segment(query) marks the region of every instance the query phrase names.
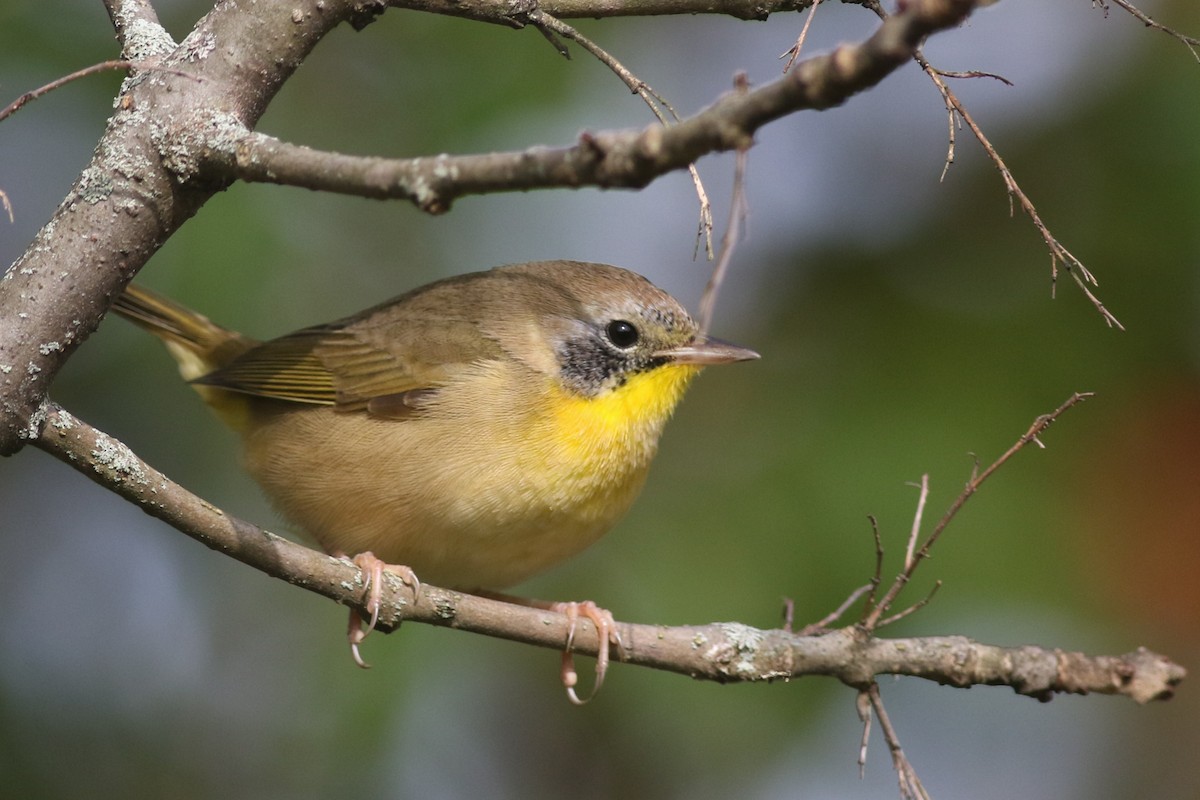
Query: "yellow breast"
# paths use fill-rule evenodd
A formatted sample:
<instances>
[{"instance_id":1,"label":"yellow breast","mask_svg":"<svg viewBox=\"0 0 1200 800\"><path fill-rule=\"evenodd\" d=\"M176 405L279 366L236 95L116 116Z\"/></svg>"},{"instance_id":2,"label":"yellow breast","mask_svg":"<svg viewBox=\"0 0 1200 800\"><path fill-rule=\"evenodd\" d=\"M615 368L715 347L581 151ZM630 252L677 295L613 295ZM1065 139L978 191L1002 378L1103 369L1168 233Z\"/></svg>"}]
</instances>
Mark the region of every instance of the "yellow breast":
<instances>
[{"instance_id":1,"label":"yellow breast","mask_svg":"<svg viewBox=\"0 0 1200 800\"><path fill-rule=\"evenodd\" d=\"M623 514L641 488L664 426L698 369L692 366L670 365L634 375L620 386L597 397L583 397L560 387L552 391L548 405L552 421L541 435L554 438L540 451L553 456L535 467L553 476L561 502L576 505L575 513L581 520L604 520L609 526Z\"/></svg>"},{"instance_id":2,"label":"yellow breast","mask_svg":"<svg viewBox=\"0 0 1200 800\"><path fill-rule=\"evenodd\" d=\"M622 464L639 463L653 456L662 428L682 397L689 383L699 370L692 365L667 365L650 371L633 375L620 386L597 397L580 396L560 387L553 391L549 406L553 410L554 428L570 458L577 460L581 468L598 468L608 461L611 468Z\"/></svg>"}]
</instances>

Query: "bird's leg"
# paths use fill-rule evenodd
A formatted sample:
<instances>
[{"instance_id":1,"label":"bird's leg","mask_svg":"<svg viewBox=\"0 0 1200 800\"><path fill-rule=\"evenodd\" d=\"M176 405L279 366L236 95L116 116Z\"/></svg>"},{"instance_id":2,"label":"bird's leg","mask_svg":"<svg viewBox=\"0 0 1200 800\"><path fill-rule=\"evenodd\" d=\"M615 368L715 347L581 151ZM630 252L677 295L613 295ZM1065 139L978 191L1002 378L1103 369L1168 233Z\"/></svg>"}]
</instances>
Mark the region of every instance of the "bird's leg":
<instances>
[{"instance_id":1,"label":"bird's leg","mask_svg":"<svg viewBox=\"0 0 1200 800\"><path fill-rule=\"evenodd\" d=\"M612 613L589 600L580 602L557 602L549 605L550 610L561 612L568 618L569 626L566 644L562 657L561 678L569 699L574 705L583 705L592 699L601 688L609 664L610 644L615 645L620 658L623 645ZM573 656L573 644L577 623L580 615L592 622L596 629L598 642L595 682L591 691L586 697L581 699L575 691L578 679Z\"/></svg>"},{"instance_id":2,"label":"bird's leg","mask_svg":"<svg viewBox=\"0 0 1200 800\"><path fill-rule=\"evenodd\" d=\"M348 638L353 659L360 668L367 669L371 667L362 659L359 650L359 645L376 625L382 603L383 573L386 570L394 574L406 585L412 588L415 601L420 591L420 581L409 567L398 565L390 565L374 556L369 550L355 555L351 560L362 572L365 596L364 610L371 616L366 621L357 610L352 608L349 613Z\"/></svg>"},{"instance_id":3,"label":"bird's leg","mask_svg":"<svg viewBox=\"0 0 1200 800\"><path fill-rule=\"evenodd\" d=\"M574 705L583 705L592 699L602 687L610 660L610 645L615 646L619 659L623 652L623 644L612 613L596 605L593 601L571 602L550 602L493 592L478 592L483 596L530 607L539 608L564 614L569 624L561 665L561 678L569 699ZM586 697L580 698L576 690L578 675L574 662L573 646L579 617L589 620L596 628L598 645L594 687Z\"/></svg>"}]
</instances>

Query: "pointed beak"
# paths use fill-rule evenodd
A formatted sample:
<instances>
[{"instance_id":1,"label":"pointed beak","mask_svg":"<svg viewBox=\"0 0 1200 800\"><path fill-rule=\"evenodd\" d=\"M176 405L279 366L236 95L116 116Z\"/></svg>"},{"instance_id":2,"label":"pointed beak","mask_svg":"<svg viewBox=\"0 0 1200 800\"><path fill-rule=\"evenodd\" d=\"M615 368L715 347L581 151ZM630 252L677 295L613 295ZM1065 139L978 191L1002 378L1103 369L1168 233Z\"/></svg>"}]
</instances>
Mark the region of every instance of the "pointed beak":
<instances>
[{"instance_id":1,"label":"pointed beak","mask_svg":"<svg viewBox=\"0 0 1200 800\"><path fill-rule=\"evenodd\" d=\"M710 337L697 340L682 346L656 352L654 356L667 358L676 363L703 366L759 359L760 355L755 351Z\"/></svg>"}]
</instances>

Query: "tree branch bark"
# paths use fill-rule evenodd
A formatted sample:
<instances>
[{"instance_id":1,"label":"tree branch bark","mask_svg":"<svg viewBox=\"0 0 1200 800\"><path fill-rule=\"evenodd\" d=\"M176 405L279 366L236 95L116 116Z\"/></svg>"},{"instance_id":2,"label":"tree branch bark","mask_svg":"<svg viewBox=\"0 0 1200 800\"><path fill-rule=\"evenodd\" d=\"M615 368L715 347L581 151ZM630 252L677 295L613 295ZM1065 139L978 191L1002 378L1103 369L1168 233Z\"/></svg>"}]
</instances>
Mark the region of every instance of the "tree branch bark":
<instances>
[{"instance_id":1,"label":"tree branch bark","mask_svg":"<svg viewBox=\"0 0 1200 800\"><path fill-rule=\"evenodd\" d=\"M599 18L691 14L718 14L744 20L765 20L773 13L801 11L812 6L814 0L516 0L502 4L489 0L389 0L391 6L520 27L526 23L525 15L537 8L560 18ZM862 4L859 0L840 0L847 3Z\"/></svg>"},{"instance_id":2,"label":"tree branch bark","mask_svg":"<svg viewBox=\"0 0 1200 800\"><path fill-rule=\"evenodd\" d=\"M154 19L152 8L144 2L110 0L107 5L122 42L125 58L151 68L133 72L122 86L119 101L93 156L58 209L0 283L0 455L10 454L35 437L43 420L38 411L57 372L82 341L95 329L112 299L160 247L214 193L226 185L221 179L194 173L198 153L226 130L213 124L213 119L252 128L278 89L326 32L352 12L354 3L329 0L294 3L217 4L182 43L176 44ZM294 21L291 8L309 9L309 17ZM330 13L316 13L317 7L329 7Z\"/></svg>"},{"instance_id":3,"label":"tree branch bark","mask_svg":"<svg viewBox=\"0 0 1200 800\"><path fill-rule=\"evenodd\" d=\"M1004 685L1021 694L1047 701L1055 693L1124 695L1140 703L1168 699L1187 672L1167 658L1142 648L1122 656L1095 656L1031 646L1009 648L979 643L961 636L882 639L856 625L815 636L804 636L783 630L765 630L728 622L676 627L619 623L623 662L720 682L756 682L825 674L861 690L883 674L917 677L953 686ZM133 453L127 446L49 403L45 410L47 423L36 445L92 479L198 541L267 574L362 611L365 597L362 572L351 561L324 555L227 514L167 478ZM378 629L391 632L407 621L450 627L552 649L561 649L569 632L566 615L424 585L417 596L395 576L385 572L385 589ZM598 644L593 625L582 620L574 642L576 651L595 656Z\"/></svg>"},{"instance_id":4,"label":"tree branch bark","mask_svg":"<svg viewBox=\"0 0 1200 800\"><path fill-rule=\"evenodd\" d=\"M225 139L226 148L210 147L203 152L212 169L250 182L269 182L381 199L405 199L434 214L448 210L454 199L466 195L557 187L574 188L585 186L641 188L663 174L681 169L705 154L749 147L754 133L765 124L800 110L821 110L842 104L851 96L873 86L898 67L911 61L921 42L930 33L958 24L974 4L952 1L915 3L883 22L875 34L859 45L847 45L803 62L785 76L759 89L728 92L703 112L666 127L655 124L644 129L584 134L576 146L560 148L535 147L519 152L399 159L353 156L317 151L247 131L240 139Z\"/></svg>"}]
</instances>

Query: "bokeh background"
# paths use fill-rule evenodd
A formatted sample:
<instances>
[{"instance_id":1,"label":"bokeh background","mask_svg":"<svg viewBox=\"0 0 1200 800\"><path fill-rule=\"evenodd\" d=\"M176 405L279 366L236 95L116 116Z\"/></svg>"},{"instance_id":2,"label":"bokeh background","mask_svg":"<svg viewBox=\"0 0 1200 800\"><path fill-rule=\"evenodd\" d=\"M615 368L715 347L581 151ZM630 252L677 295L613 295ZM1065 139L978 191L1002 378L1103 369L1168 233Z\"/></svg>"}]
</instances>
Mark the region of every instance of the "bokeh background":
<instances>
[{"instance_id":1,"label":"bokeh background","mask_svg":"<svg viewBox=\"0 0 1200 800\"><path fill-rule=\"evenodd\" d=\"M544 598L593 598L625 620L670 624L731 620L774 627L785 595L802 621L821 617L872 572L869 513L878 517L894 572L917 498L912 483L930 474L929 523L952 501L978 458L987 463L1076 389L1098 392L1004 469L968 505L912 588L911 601L944 580L935 603L886 632L890 635L964 634L984 641L1116 653L1147 645L1194 670L1175 700L1142 708L1125 699L1060 697L1043 705L1000 688L963 691L914 680L883 681L884 696L907 752L935 798L1200 798L1200 692L1200 257L1200 64L1176 41L1088 1L1005 0L928 45L939 67L998 71L1016 86L983 79L954 84L1055 232L1101 279L1100 294L1129 330L1109 330L1065 276L1052 300L1048 256L1028 219L1010 212L1000 180L966 132L960 132L957 163L940 183L947 127L939 95L913 66L838 109L786 118L760 133L746 180L751 217L717 316L716 334L759 348L764 359L703 375L669 428L646 492L627 519L592 551L519 589ZM618 665L600 697L580 710L561 697L555 653L418 625L365 644L372 671L354 669L344 648L344 610L206 550L33 449L0 465L0 797L875 798L896 796L889 756L876 729L863 781L855 768L860 730L850 690L828 679L725 688ZM213 200L153 260L141 278L227 324L263 338L340 316L440 276L516 261L561 257L614 262L644 273L695 307L709 268L692 257L697 206L686 176L671 175L640 193L587 190L469 197L437 219L409 207L266 186L236 186ZM649 114L609 73L579 50L565 62L536 34L392 10L363 32L337 29L284 89L259 128L292 141L348 152L402 156L570 143L579 131L647 125ZM221 508L277 529L283 526L237 466L237 445L179 380L158 344L114 318L80 349L53 389L55 398ZM578 23L687 114L705 106L743 69L757 85L775 78L803 19L781 14L764 23L694 17ZM40 100L0 125L0 185L13 203L15 222L0 221L0 263L11 263L64 195L103 128L120 76L85 79ZM100 2L55 4L20 2L0 6L0 101L118 53ZM861 7L820 6L807 52L866 36L876 23ZM1200 7L1190 0L1142 3L1163 22L1200 34ZM699 163L720 220L727 214L732 158ZM204 2L159 0L162 21L180 39L206 9Z\"/></svg>"}]
</instances>

